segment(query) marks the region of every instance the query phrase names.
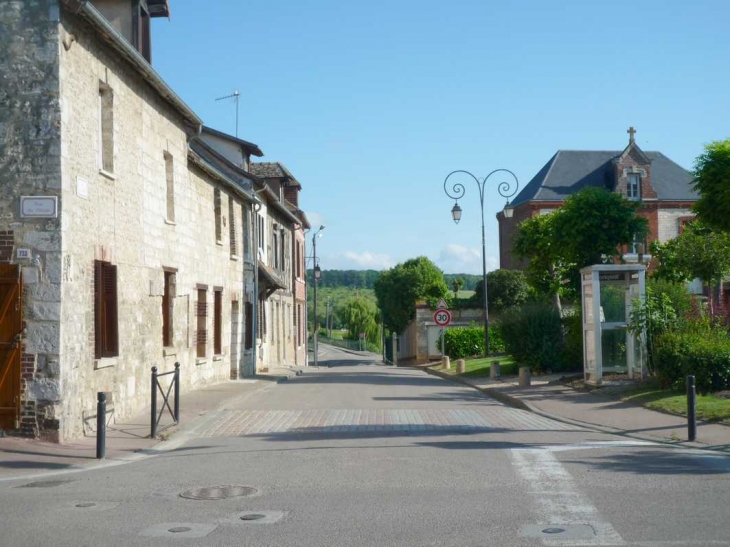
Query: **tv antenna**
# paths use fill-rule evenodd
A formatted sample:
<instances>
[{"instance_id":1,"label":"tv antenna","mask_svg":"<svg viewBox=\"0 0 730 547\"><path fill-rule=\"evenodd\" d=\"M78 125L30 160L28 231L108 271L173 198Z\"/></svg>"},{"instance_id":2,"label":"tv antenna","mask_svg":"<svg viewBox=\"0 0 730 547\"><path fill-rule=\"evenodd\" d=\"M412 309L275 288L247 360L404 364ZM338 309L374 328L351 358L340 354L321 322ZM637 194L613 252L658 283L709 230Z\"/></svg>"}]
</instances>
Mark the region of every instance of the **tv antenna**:
<instances>
[{"instance_id":1,"label":"tv antenna","mask_svg":"<svg viewBox=\"0 0 730 547\"><path fill-rule=\"evenodd\" d=\"M233 94L222 97L216 99L216 102L219 101L232 98L234 100L236 109L236 130L235 135L237 139L238 137L239 115L239 101L240 93L236 88L233 93Z\"/></svg>"}]
</instances>

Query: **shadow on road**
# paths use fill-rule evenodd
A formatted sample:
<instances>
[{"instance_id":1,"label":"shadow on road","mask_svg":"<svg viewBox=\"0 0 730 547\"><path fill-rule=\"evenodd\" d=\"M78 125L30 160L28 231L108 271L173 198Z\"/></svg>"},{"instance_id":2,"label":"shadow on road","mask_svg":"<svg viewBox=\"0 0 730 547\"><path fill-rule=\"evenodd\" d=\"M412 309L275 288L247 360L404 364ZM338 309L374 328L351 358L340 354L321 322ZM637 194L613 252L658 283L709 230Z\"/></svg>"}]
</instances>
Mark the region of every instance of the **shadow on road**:
<instances>
[{"instance_id":1,"label":"shadow on road","mask_svg":"<svg viewBox=\"0 0 730 547\"><path fill-rule=\"evenodd\" d=\"M730 474L730 460L726 455L706 454L689 454L672 451L646 450L616 454L577 460L562 460L566 464L573 464L605 471L629 473L640 475L707 475Z\"/></svg>"}]
</instances>

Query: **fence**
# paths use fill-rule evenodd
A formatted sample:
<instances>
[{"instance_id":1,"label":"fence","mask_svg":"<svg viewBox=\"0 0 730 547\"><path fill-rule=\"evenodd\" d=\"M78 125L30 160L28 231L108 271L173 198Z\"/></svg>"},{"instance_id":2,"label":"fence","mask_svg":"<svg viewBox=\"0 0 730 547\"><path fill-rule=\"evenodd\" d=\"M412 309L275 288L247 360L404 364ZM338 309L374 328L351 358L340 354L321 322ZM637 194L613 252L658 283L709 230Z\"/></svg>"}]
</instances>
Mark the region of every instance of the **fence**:
<instances>
[{"instance_id":1,"label":"fence","mask_svg":"<svg viewBox=\"0 0 730 547\"><path fill-rule=\"evenodd\" d=\"M179 424L180 420L179 406L180 400L180 364L175 362L175 370L166 373L158 374L156 366L152 367L151 402L151 432L150 437L155 439L158 426L161 418L166 408L167 408L175 424ZM159 378L169 375L173 375L170 383L167 387L167 391L164 391ZM158 391L163 397L162 406L159 412L157 411ZM174 408L171 407L169 403L170 394L174 389Z\"/></svg>"}]
</instances>

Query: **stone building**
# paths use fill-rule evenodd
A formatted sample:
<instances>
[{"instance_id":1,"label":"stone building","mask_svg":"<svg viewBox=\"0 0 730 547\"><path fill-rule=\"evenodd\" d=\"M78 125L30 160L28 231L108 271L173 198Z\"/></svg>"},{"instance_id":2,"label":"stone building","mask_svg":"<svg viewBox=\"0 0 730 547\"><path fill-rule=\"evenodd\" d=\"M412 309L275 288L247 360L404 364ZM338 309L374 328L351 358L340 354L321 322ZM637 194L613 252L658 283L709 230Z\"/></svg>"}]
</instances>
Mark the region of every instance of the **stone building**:
<instances>
[{"instance_id":1,"label":"stone building","mask_svg":"<svg viewBox=\"0 0 730 547\"><path fill-rule=\"evenodd\" d=\"M627 262L637 262L641 245L648 254L648 244L656 240L664 242L677 236L683 228L684 223L693 218L692 207L698 196L691 187L692 177L689 172L659 152L643 152L634 139L635 130L631 127L628 132L630 136L628 146L622 151L589 151L559 150L511 202L512 218L506 218L504 212L498 213L500 252L500 268L513 269L521 267L521 261L513 255L513 239L519 224L532 216L548 213L560 207L567 197L586 187L602 187L621 194L630 200L639 202L638 214L648 219L649 231L646 240L638 241L622 249L622 257ZM644 260L651 258L645 254Z\"/></svg>"},{"instance_id":2,"label":"stone building","mask_svg":"<svg viewBox=\"0 0 730 547\"><path fill-rule=\"evenodd\" d=\"M255 211L265 200L281 227L301 222L284 204L255 197L254 178L232 168L206 148L203 122L151 68L150 19L170 15L167 0L97 0L32 0L0 3L0 161L0 299L5 309L0 325L0 429L60 441L82 435L95 413L96 392L109 392L110 408L120 418L142 410L150 398L149 367L156 366L164 373L180 362L182 391L253 372L255 357L257 249L252 239ZM248 154L261 155L257 147L249 143Z\"/></svg>"}]
</instances>

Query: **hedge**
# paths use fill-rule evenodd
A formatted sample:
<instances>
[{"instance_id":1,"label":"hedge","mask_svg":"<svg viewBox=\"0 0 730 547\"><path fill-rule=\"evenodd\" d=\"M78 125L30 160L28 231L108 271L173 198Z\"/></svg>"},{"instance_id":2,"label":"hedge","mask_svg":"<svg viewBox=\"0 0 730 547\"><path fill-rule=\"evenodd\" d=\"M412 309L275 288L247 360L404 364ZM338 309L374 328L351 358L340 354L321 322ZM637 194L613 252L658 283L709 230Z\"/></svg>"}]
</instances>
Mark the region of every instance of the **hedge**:
<instances>
[{"instance_id":1,"label":"hedge","mask_svg":"<svg viewBox=\"0 0 730 547\"><path fill-rule=\"evenodd\" d=\"M459 359L476 356L484 354L484 327L471 326L469 327L456 327L445 330L444 338L446 353L451 359ZM502 336L501 328L499 324L492 323L489 328L490 340L490 353L495 352L503 352L505 348ZM440 339L438 345L440 350Z\"/></svg>"},{"instance_id":2,"label":"hedge","mask_svg":"<svg viewBox=\"0 0 730 547\"><path fill-rule=\"evenodd\" d=\"M714 329L708 332L668 332L661 335L655 340L655 357L656 375L663 388L671 387L680 388L684 386L686 376L691 374L695 375L697 390L703 393L730 389L730 339L725 331Z\"/></svg>"},{"instance_id":3,"label":"hedge","mask_svg":"<svg viewBox=\"0 0 730 547\"><path fill-rule=\"evenodd\" d=\"M522 366L529 366L533 372L555 371L567 369L566 347L561 317L559 312L549 304L543 303L532 303L519 308L507 311L502 317L501 324L506 351Z\"/></svg>"}]
</instances>

